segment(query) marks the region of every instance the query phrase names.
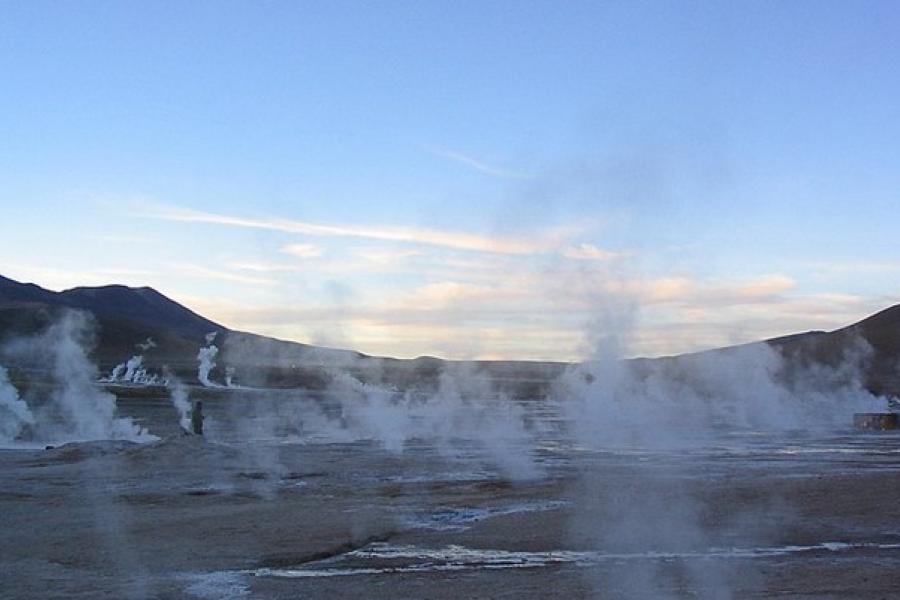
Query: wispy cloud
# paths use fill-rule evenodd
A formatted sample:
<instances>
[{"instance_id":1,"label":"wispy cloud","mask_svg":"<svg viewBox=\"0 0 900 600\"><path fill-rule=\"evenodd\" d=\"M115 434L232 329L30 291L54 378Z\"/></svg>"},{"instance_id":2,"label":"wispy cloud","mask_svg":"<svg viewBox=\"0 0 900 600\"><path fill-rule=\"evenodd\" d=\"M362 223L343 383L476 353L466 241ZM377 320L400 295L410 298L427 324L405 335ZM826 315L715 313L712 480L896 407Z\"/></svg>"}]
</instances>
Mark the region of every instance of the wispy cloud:
<instances>
[{"instance_id":1,"label":"wispy cloud","mask_svg":"<svg viewBox=\"0 0 900 600\"><path fill-rule=\"evenodd\" d=\"M321 248L313 244L303 243L295 243L293 244L287 244L280 249L280 252L300 258L307 259L320 257L323 253Z\"/></svg>"},{"instance_id":2,"label":"wispy cloud","mask_svg":"<svg viewBox=\"0 0 900 600\"><path fill-rule=\"evenodd\" d=\"M194 277L255 285L274 285L278 283L271 279L261 277L251 276L233 272L223 269L212 268L199 265L183 263L169 264L169 269Z\"/></svg>"},{"instance_id":3,"label":"wispy cloud","mask_svg":"<svg viewBox=\"0 0 900 600\"><path fill-rule=\"evenodd\" d=\"M494 177L510 179L527 179L532 177L527 174L506 169L496 166L457 151L433 146L425 146L425 149L432 154L459 163L486 175Z\"/></svg>"},{"instance_id":4,"label":"wispy cloud","mask_svg":"<svg viewBox=\"0 0 900 600\"><path fill-rule=\"evenodd\" d=\"M495 237L448 230L413 227L347 225L330 225L280 218L252 218L233 216L175 207L162 206L143 209L138 216L178 222L201 223L256 229L260 229L315 236L364 238L383 241L400 242L443 247L452 249L507 254L534 254L551 252L560 247L573 232L571 228L558 228L527 237Z\"/></svg>"},{"instance_id":5,"label":"wispy cloud","mask_svg":"<svg viewBox=\"0 0 900 600\"><path fill-rule=\"evenodd\" d=\"M155 244L159 244L160 240L156 238L143 236L131 235L106 234L98 236L90 236L90 239L94 241L101 241L105 243L130 245L135 244L142 244L146 245Z\"/></svg>"},{"instance_id":6,"label":"wispy cloud","mask_svg":"<svg viewBox=\"0 0 900 600\"><path fill-rule=\"evenodd\" d=\"M259 262L235 261L226 264L231 269L261 273L285 273L302 271L303 269L297 265L290 264Z\"/></svg>"},{"instance_id":7,"label":"wispy cloud","mask_svg":"<svg viewBox=\"0 0 900 600\"><path fill-rule=\"evenodd\" d=\"M372 248L355 248L354 255L363 260L376 265L395 265L416 257L424 255L421 251L412 249Z\"/></svg>"},{"instance_id":8,"label":"wispy cloud","mask_svg":"<svg viewBox=\"0 0 900 600\"><path fill-rule=\"evenodd\" d=\"M724 306L729 305L745 305L771 301L792 290L796 285L793 279L779 274L774 274L743 281L713 282L704 282L685 277L665 277L638 283L635 289L644 304L700 304Z\"/></svg>"},{"instance_id":9,"label":"wispy cloud","mask_svg":"<svg viewBox=\"0 0 900 600\"><path fill-rule=\"evenodd\" d=\"M900 271L900 261L833 261L829 262L809 261L803 261L795 263L800 267L807 270L812 270L819 274L836 275L840 275L864 273L888 273Z\"/></svg>"},{"instance_id":10,"label":"wispy cloud","mask_svg":"<svg viewBox=\"0 0 900 600\"><path fill-rule=\"evenodd\" d=\"M604 261L623 257L623 254L602 249L592 244L585 243L575 245L566 247L562 251L562 255L568 258L578 260L585 260Z\"/></svg>"}]
</instances>

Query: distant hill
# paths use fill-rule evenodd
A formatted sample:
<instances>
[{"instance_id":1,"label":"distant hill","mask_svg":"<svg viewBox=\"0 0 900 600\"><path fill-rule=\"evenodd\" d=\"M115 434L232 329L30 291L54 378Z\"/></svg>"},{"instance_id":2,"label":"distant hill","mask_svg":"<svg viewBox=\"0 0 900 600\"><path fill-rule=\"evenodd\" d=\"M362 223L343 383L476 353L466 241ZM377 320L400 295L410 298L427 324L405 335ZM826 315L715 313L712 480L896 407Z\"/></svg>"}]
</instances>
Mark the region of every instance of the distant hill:
<instances>
[{"instance_id":1,"label":"distant hill","mask_svg":"<svg viewBox=\"0 0 900 600\"><path fill-rule=\"evenodd\" d=\"M164 353L174 367L195 363L196 351L208 332L227 330L222 326L193 312L150 288L131 288L115 285L91 288L80 287L56 293L32 284L25 284L0 276L0 340L14 336L30 335L42 330L65 310L70 309L86 311L92 314L97 324L97 341L94 355L103 371L135 354L136 344L152 338L157 345L159 355Z\"/></svg>"},{"instance_id":2,"label":"distant hill","mask_svg":"<svg viewBox=\"0 0 900 600\"><path fill-rule=\"evenodd\" d=\"M187 382L196 383L199 348L206 345L206 335L216 332L215 344L220 350L211 378L216 381L225 381L225 366L234 367L239 382L255 386L320 388L327 385L329 373L336 367L352 372L364 380L399 387L408 387L419 381L436 381L444 361L427 358L411 361L369 356L353 351L328 348L281 340L230 329L196 313L149 287L134 288L118 285L95 287L81 287L55 292L0 276L0 343L13 337L33 335L43 330L66 310L78 310L91 313L96 325L96 340L92 355L102 373L109 373L114 366L137 354L144 356L144 365L158 372L165 365ZM156 345L146 351L137 348L150 337Z\"/></svg>"},{"instance_id":3,"label":"distant hill","mask_svg":"<svg viewBox=\"0 0 900 600\"><path fill-rule=\"evenodd\" d=\"M197 314L149 287L134 288L118 285L110 285L101 287L79 287L64 291L59 294L59 301L72 308L88 310L101 319L116 319L125 320L148 327L161 327L186 336L204 336L211 331L222 330L226 328Z\"/></svg>"},{"instance_id":4,"label":"distant hill","mask_svg":"<svg viewBox=\"0 0 900 600\"><path fill-rule=\"evenodd\" d=\"M356 352L316 347L232 330L198 314L149 287L134 288L118 285L95 287L78 287L60 292L55 292L0 276L0 342L11 337L31 335L42 331L66 309L90 312L96 324L96 343L92 354L102 372L108 372L116 365L136 354L143 354L146 364L155 369L166 365L186 380L193 382L196 375L198 349L205 344L207 334L216 332L215 343L220 350L219 366L213 373L214 378L224 380L224 364L232 364L244 367L245 374L259 384L280 383L284 385L309 384L311 375L306 366L326 363L345 363L367 357ZM155 342L155 348L140 351L137 346L149 338ZM286 374L294 370L293 382Z\"/></svg>"},{"instance_id":5,"label":"distant hill","mask_svg":"<svg viewBox=\"0 0 900 600\"><path fill-rule=\"evenodd\" d=\"M25 284L0 276L0 308L11 309L26 307L44 307L52 309L65 307L90 311L99 319L120 319L151 328L163 328L178 332L182 335L204 335L210 331L226 329L220 325L197 314L149 287L133 288L120 285L110 285L98 287L77 287L57 293L39 287L34 284Z\"/></svg>"},{"instance_id":6,"label":"distant hill","mask_svg":"<svg viewBox=\"0 0 900 600\"><path fill-rule=\"evenodd\" d=\"M876 393L900 396L900 305L894 305L854 324L829 332L812 332L769 340L769 343L779 348L788 359L803 362L815 361L826 364L837 364L845 353L852 352L858 340L865 340L871 348L872 352L867 361L866 372L867 386Z\"/></svg>"},{"instance_id":7,"label":"distant hill","mask_svg":"<svg viewBox=\"0 0 900 600\"><path fill-rule=\"evenodd\" d=\"M152 337L157 347L143 352L145 363L156 370L166 365L187 381L196 382L197 354L208 333L217 332L215 343L221 350L212 378L223 382L225 364L234 368L241 383L264 386L320 388L327 384L328 374L336 367L352 372L363 380L400 388L434 386L445 365L462 363L429 357L406 360L369 356L353 351L320 347L231 330L196 313L149 287L134 288L118 285L73 288L58 293L0 276L0 340L39 332L68 308L92 313L97 327L94 357L102 371L108 372L113 366L140 352L136 345ZM765 340L794 363L815 362L835 365L862 338L874 349L866 371L867 384L873 391L900 396L900 304L833 332L814 331ZM466 363L473 371L502 384L515 395L535 395L564 370L567 363L519 361L471 361ZM639 361L675 360L679 357L664 359L643 359ZM728 347L706 352L728 352Z\"/></svg>"}]
</instances>

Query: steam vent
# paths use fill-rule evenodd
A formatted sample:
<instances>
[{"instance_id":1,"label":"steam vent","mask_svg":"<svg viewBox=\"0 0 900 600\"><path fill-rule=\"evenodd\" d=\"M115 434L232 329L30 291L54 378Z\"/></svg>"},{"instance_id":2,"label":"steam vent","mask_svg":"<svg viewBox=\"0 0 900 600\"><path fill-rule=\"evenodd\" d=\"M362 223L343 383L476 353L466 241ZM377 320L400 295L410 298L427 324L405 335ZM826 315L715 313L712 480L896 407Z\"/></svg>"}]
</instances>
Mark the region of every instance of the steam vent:
<instances>
[{"instance_id":1,"label":"steam vent","mask_svg":"<svg viewBox=\"0 0 900 600\"><path fill-rule=\"evenodd\" d=\"M878 430L886 430L897 429L898 425L898 413L855 413L853 419L853 424L857 429Z\"/></svg>"}]
</instances>

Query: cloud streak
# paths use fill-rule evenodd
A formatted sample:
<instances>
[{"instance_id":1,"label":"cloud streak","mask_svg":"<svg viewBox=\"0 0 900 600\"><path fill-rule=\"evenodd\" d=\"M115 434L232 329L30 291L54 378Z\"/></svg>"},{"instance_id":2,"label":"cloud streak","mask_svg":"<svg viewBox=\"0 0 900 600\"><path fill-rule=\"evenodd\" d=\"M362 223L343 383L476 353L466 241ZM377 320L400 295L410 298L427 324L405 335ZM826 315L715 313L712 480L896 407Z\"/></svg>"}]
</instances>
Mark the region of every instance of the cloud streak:
<instances>
[{"instance_id":1,"label":"cloud streak","mask_svg":"<svg viewBox=\"0 0 900 600\"><path fill-rule=\"evenodd\" d=\"M582 358L579 345L585 326L596 313L597 304L621 295L635 299L642 307L642 318L629 340L629 354L651 356L700 350L792 333L807 328L833 328L850 323L880 307L861 298L797 294L794 280L777 274L748 279L731 280L680 278L623 278L612 282L600 272L588 274L581 270L510 274L477 283L466 278L432 281L364 297L336 309L320 297L306 305L256 306L236 305L215 307L214 316L223 322L272 335L308 341L310 331L340 326L345 329L349 346L367 353L400 356L432 354L453 358L495 357L573 360ZM575 290L566 285L571 278L588 279ZM561 285L568 293L560 294Z\"/></svg>"},{"instance_id":2,"label":"cloud streak","mask_svg":"<svg viewBox=\"0 0 900 600\"><path fill-rule=\"evenodd\" d=\"M281 248L280 252L294 256L299 258L308 259L320 257L323 253L321 248L313 244L305 244L296 243L292 244L288 244Z\"/></svg>"},{"instance_id":3,"label":"cloud streak","mask_svg":"<svg viewBox=\"0 0 900 600\"><path fill-rule=\"evenodd\" d=\"M329 225L282 218L247 218L174 207L158 207L142 211L139 216L176 222L208 224L274 231L312 236L357 238L435 246L459 250L518 255L549 253L560 247L573 232L569 230L558 229L527 237L496 237L430 228L350 225Z\"/></svg>"},{"instance_id":4,"label":"cloud streak","mask_svg":"<svg viewBox=\"0 0 900 600\"><path fill-rule=\"evenodd\" d=\"M260 273L287 273L300 272L303 270L300 266L293 264L287 264L263 262L239 261L234 261L227 263L228 268L245 271Z\"/></svg>"},{"instance_id":5,"label":"cloud streak","mask_svg":"<svg viewBox=\"0 0 900 600\"><path fill-rule=\"evenodd\" d=\"M602 249L592 244L584 243L575 245L562 249L562 255L573 260L581 260L604 261L620 258L624 255L620 253L614 252Z\"/></svg>"},{"instance_id":6,"label":"cloud streak","mask_svg":"<svg viewBox=\"0 0 900 600\"><path fill-rule=\"evenodd\" d=\"M509 170L494 166L485 162L462 153L448 149L429 146L424 148L433 155L447 159L466 166L480 173L494 177L509 179L530 179L530 175Z\"/></svg>"},{"instance_id":7,"label":"cloud streak","mask_svg":"<svg viewBox=\"0 0 900 600\"><path fill-rule=\"evenodd\" d=\"M173 264L168 265L169 270L179 272L194 277L237 283L253 285L276 285L278 281L268 278L250 276L232 272L222 269L211 268L200 265L184 263Z\"/></svg>"}]
</instances>

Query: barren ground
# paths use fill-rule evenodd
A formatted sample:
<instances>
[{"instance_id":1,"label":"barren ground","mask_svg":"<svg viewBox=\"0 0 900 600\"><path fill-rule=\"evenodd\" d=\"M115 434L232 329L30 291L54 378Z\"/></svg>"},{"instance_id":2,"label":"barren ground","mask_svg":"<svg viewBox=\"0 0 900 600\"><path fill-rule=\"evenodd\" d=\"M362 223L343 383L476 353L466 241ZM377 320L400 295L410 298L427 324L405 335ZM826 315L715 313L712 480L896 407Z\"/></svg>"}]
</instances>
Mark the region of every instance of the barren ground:
<instances>
[{"instance_id":1,"label":"barren ground","mask_svg":"<svg viewBox=\"0 0 900 600\"><path fill-rule=\"evenodd\" d=\"M55 448L0 450L0 597L14 599L79 598L497 598L894 598L900 569L900 436L843 431L823 436L742 437L679 452L630 451L594 453L548 442L538 453L542 477L510 482L480 460L439 455L426 440L395 454L368 442L323 443L307 440L210 440L179 434L168 398L120 398L119 413L137 417L162 439L157 443L90 442ZM227 397L209 403L208 414L225 423Z\"/></svg>"}]
</instances>

